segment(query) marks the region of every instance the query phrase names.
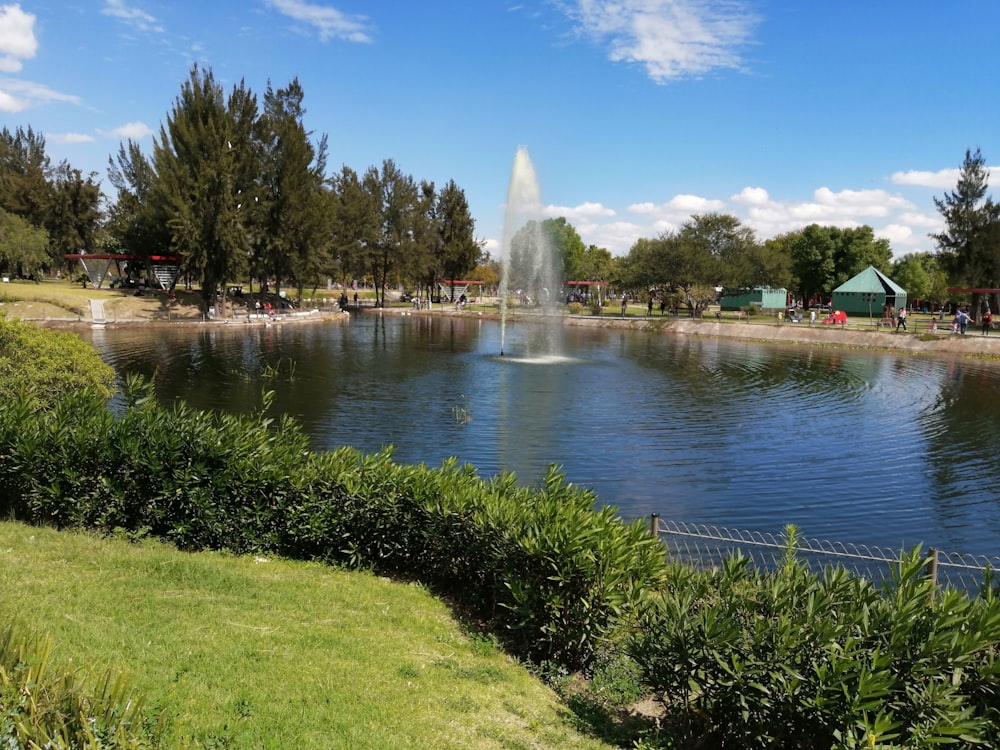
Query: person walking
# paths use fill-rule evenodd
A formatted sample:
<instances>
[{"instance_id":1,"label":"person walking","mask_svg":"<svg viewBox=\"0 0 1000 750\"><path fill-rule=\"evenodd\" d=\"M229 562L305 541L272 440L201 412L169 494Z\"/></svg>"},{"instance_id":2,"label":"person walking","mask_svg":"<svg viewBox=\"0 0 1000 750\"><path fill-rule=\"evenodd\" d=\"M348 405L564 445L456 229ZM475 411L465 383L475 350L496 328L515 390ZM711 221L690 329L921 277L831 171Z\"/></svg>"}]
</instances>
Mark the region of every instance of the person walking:
<instances>
[{"instance_id":1,"label":"person walking","mask_svg":"<svg viewBox=\"0 0 1000 750\"><path fill-rule=\"evenodd\" d=\"M623 292L621 300L621 312L622 318L626 318L627 302L627 295Z\"/></svg>"},{"instance_id":2,"label":"person walking","mask_svg":"<svg viewBox=\"0 0 1000 750\"><path fill-rule=\"evenodd\" d=\"M962 335L966 334L968 324L971 319L967 312L963 309L959 309L957 316L959 332Z\"/></svg>"},{"instance_id":3,"label":"person walking","mask_svg":"<svg viewBox=\"0 0 1000 750\"><path fill-rule=\"evenodd\" d=\"M907 331L906 319L907 319L907 308L905 305L899 309L897 320L896 329L897 333L900 327L905 331Z\"/></svg>"},{"instance_id":4,"label":"person walking","mask_svg":"<svg viewBox=\"0 0 1000 750\"><path fill-rule=\"evenodd\" d=\"M987 308L982 314L981 318L982 330L983 335L987 336L992 326L992 315L991 311Z\"/></svg>"}]
</instances>

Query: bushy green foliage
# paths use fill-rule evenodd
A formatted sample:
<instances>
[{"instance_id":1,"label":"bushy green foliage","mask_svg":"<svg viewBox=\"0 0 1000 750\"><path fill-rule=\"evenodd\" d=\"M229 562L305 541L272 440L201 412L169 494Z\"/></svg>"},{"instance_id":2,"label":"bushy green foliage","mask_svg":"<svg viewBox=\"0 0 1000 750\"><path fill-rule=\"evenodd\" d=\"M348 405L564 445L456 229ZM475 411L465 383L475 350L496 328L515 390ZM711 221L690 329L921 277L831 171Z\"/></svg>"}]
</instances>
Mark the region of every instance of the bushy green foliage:
<instances>
[{"instance_id":1,"label":"bushy green foliage","mask_svg":"<svg viewBox=\"0 0 1000 750\"><path fill-rule=\"evenodd\" d=\"M102 361L94 348L72 333L42 329L28 323L0 316L0 401L26 402L34 409L45 409L63 397L86 388L94 388L104 398L110 396L114 382L114 370Z\"/></svg>"},{"instance_id":2,"label":"bushy green foliage","mask_svg":"<svg viewBox=\"0 0 1000 750\"><path fill-rule=\"evenodd\" d=\"M936 592L923 574L923 562L915 552L901 561L893 586L883 590L834 566L817 575L793 559L772 575L750 569L745 558L733 557L717 570L701 573L677 565L671 568L668 585L645 616L633 642L633 656L644 668L643 678L663 697L683 745L729 748L931 747L943 743L997 745L997 645L1000 641L1000 602L989 596L975 600L958 591Z\"/></svg>"},{"instance_id":3,"label":"bushy green foliage","mask_svg":"<svg viewBox=\"0 0 1000 750\"><path fill-rule=\"evenodd\" d=\"M58 673L49 667L50 646L49 641L25 634L11 623L0 636L0 741L5 747L98 750L150 748L157 746L157 731L145 723L141 701L124 681L108 674L98 681L89 681L79 672Z\"/></svg>"},{"instance_id":4,"label":"bushy green foliage","mask_svg":"<svg viewBox=\"0 0 1000 750\"><path fill-rule=\"evenodd\" d=\"M88 392L64 400L43 414L13 403L0 404L0 511L33 522L165 538L185 549L227 549L236 552L266 552L378 570L426 581L490 625L516 652L534 659L551 659L574 668L584 665L604 636L633 614L641 598L657 587L664 569L663 549L641 523L626 525L608 508L599 509L591 492L569 485L554 469L541 489L517 488L512 475L483 482L471 468L448 463L438 469L394 464L390 450L369 456L350 449L310 454L305 435L289 420L274 424L262 415L236 416L193 410L183 404L163 408L150 397L148 384L132 381L127 387L128 410L115 419L99 396Z\"/></svg>"},{"instance_id":5,"label":"bushy green foliage","mask_svg":"<svg viewBox=\"0 0 1000 750\"><path fill-rule=\"evenodd\" d=\"M815 575L796 559L792 539L784 568L774 573L755 571L740 557L709 573L666 563L662 546L641 523L625 524L589 491L569 484L554 467L540 487L520 488L511 474L482 481L473 468L451 461L438 468L397 465L390 449L370 456L348 448L326 453L310 453L307 439L292 421L267 419L268 396L257 414L233 416L157 404L148 383L131 379L126 388L127 409L117 418L107 408L106 393L88 388L46 401L0 399L0 512L33 522L168 539L183 549L227 549L238 553L263 552L374 570L424 581L490 629L510 649L561 675L588 665L596 678L602 663L624 665L619 656L605 657L626 635L636 685L649 685L667 706L668 746L841 748L872 747L922 748L941 743L994 746L1000 743L1000 663L1000 601L991 590L975 600L957 591L934 591L917 552L902 559L893 584L881 589L836 567ZM608 672L623 697L633 678L618 668Z\"/></svg>"}]
</instances>

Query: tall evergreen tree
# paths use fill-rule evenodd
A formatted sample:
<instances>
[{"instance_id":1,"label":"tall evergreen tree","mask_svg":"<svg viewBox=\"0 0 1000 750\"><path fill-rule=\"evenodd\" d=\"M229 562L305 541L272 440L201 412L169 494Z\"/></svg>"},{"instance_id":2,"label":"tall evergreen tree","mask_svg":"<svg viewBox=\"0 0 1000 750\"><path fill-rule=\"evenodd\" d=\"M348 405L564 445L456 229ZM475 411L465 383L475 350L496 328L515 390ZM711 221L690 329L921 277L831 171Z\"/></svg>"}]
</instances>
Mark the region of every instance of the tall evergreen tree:
<instances>
[{"instance_id":1,"label":"tall evergreen tree","mask_svg":"<svg viewBox=\"0 0 1000 750\"><path fill-rule=\"evenodd\" d=\"M111 245L119 252L138 255L148 259L153 256L170 254L171 248L171 239L167 224L166 207L152 198L158 177L152 160L145 155L137 142L130 139L120 145L117 155L109 158L108 177L116 192L115 200L108 211L106 227Z\"/></svg>"},{"instance_id":2,"label":"tall evergreen tree","mask_svg":"<svg viewBox=\"0 0 1000 750\"><path fill-rule=\"evenodd\" d=\"M376 290L376 303L383 307L385 288L398 272L413 249L420 219L420 195L413 177L403 174L393 160L385 159L380 170L372 166L366 173L364 180L365 189L377 198L375 204L378 209L378 229L373 243L366 248L367 259Z\"/></svg>"},{"instance_id":3,"label":"tall evergreen tree","mask_svg":"<svg viewBox=\"0 0 1000 750\"><path fill-rule=\"evenodd\" d=\"M351 279L362 278L368 273L368 249L376 244L380 225L378 197L376 192L366 189L366 184L353 169L345 165L339 174L333 178L333 210L332 249L334 265L340 270L342 282L346 285Z\"/></svg>"},{"instance_id":4,"label":"tall evergreen tree","mask_svg":"<svg viewBox=\"0 0 1000 750\"><path fill-rule=\"evenodd\" d=\"M267 277L274 279L279 289L283 280L288 279L296 284L300 298L305 283L316 284L321 274L330 272L332 236L331 213L325 188L327 151L325 135L314 147L304 126L303 90L296 78L287 87L275 90L269 85L264 97L264 109L260 124L264 171L262 176L263 250L260 260Z\"/></svg>"},{"instance_id":5,"label":"tall evergreen tree","mask_svg":"<svg viewBox=\"0 0 1000 750\"><path fill-rule=\"evenodd\" d=\"M12 131L5 127L0 132L0 208L20 217L37 227L47 227L51 196L50 181L52 169L50 159L46 153L45 138L31 128L18 128Z\"/></svg>"},{"instance_id":6,"label":"tall evergreen tree","mask_svg":"<svg viewBox=\"0 0 1000 750\"><path fill-rule=\"evenodd\" d=\"M183 269L200 280L203 299L207 307L214 299L216 290L223 289L228 281L240 277L247 267L248 232L240 213L243 201L253 193L259 169L254 129L258 113L256 99L242 81L235 86L227 99L211 71L195 66L154 142L153 159L157 175L156 198L165 209L173 250L183 257Z\"/></svg>"},{"instance_id":7,"label":"tall evergreen tree","mask_svg":"<svg viewBox=\"0 0 1000 750\"><path fill-rule=\"evenodd\" d=\"M94 172L84 177L80 170L71 167L64 161L54 170L51 185L51 194L47 225L49 235L51 259L54 266L62 266L64 254L80 252L93 253L97 251L99 233L102 217L100 206L102 194Z\"/></svg>"},{"instance_id":8,"label":"tall evergreen tree","mask_svg":"<svg viewBox=\"0 0 1000 750\"><path fill-rule=\"evenodd\" d=\"M1000 245L997 241L1000 234L1000 208L988 195L988 170L979 148L974 151L966 150L956 189L934 199L935 205L945 222L944 231L929 235L937 242L940 260L951 280L958 285L976 288L996 288L1000 280ZM980 309L980 294L973 294L973 314L977 316Z\"/></svg>"},{"instance_id":9,"label":"tall evergreen tree","mask_svg":"<svg viewBox=\"0 0 1000 750\"><path fill-rule=\"evenodd\" d=\"M0 131L0 208L45 231L49 241L48 258L43 268L60 267L64 265L63 255L81 251L92 252L96 251L101 218L100 210L101 192L95 173L85 176L64 161L53 167L47 154L44 137L29 127Z\"/></svg>"},{"instance_id":10,"label":"tall evergreen tree","mask_svg":"<svg viewBox=\"0 0 1000 750\"><path fill-rule=\"evenodd\" d=\"M464 278L475 268L482 258L482 245L474 238L475 222L471 215L465 194L452 179L445 186L437 197L435 212L436 219L435 234L436 267L440 268L446 281Z\"/></svg>"}]
</instances>

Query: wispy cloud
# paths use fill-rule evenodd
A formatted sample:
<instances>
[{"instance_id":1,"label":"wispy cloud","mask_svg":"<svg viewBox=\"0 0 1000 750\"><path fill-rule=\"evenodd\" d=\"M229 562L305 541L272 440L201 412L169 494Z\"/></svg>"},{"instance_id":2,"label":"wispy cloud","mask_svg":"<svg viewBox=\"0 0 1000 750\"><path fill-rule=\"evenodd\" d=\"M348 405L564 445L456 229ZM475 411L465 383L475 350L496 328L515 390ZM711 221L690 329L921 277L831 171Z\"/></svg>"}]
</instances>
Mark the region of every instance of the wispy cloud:
<instances>
[{"instance_id":1,"label":"wispy cloud","mask_svg":"<svg viewBox=\"0 0 1000 750\"><path fill-rule=\"evenodd\" d=\"M138 7L127 4L125 0L105 0L105 6L101 12L106 15L122 20L128 25L139 31L150 33L161 33L165 30L157 18Z\"/></svg>"},{"instance_id":2,"label":"wispy cloud","mask_svg":"<svg viewBox=\"0 0 1000 750\"><path fill-rule=\"evenodd\" d=\"M560 5L582 33L607 46L610 60L642 65L650 78L659 83L664 83L677 79L700 76L721 69L738 69L744 66L740 50L750 42L759 20L744 0L567 0Z\"/></svg>"},{"instance_id":3,"label":"wispy cloud","mask_svg":"<svg viewBox=\"0 0 1000 750\"><path fill-rule=\"evenodd\" d=\"M34 57L38 48L38 43L34 31L35 16L22 10L19 4L0 5L0 72L10 73L20 71L23 65L22 61Z\"/></svg>"},{"instance_id":4,"label":"wispy cloud","mask_svg":"<svg viewBox=\"0 0 1000 750\"><path fill-rule=\"evenodd\" d=\"M81 103L79 97L54 91L42 84L11 78L0 78L0 111L9 112L19 112L49 102L66 102L77 105Z\"/></svg>"},{"instance_id":5,"label":"wispy cloud","mask_svg":"<svg viewBox=\"0 0 1000 750\"><path fill-rule=\"evenodd\" d=\"M293 20L313 28L318 34L321 41L336 39L360 43L368 43L372 41L370 20L365 16L346 14L332 7L298 0L265 0L266 5Z\"/></svg>"}]
</instances>

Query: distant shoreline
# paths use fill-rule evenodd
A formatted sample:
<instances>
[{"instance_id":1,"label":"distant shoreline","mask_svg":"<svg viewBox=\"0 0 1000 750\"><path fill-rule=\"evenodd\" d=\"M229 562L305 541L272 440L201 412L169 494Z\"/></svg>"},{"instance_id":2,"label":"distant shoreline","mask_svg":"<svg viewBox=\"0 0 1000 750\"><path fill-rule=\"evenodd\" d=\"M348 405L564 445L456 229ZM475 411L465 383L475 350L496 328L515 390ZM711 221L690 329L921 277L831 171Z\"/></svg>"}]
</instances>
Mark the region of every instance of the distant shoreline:
<instances>
[{"instance_id":1,"label":"distant shoreline","mask_svg":"<svg viewBox=\"0 0 1000 750\"><path fill-rule=\"evenodd\" d=\"M935 333L897 332L883 328L857 329L806 323L744 322L723 320L679 318L655 315L647 317L635 315L624 318L610 313L599 316L581 315L563 317L565 325L615 328L639 331L661 332L673 335L773 344L818 346L896 352L930 356L955 356L1000 359L1000 330L995 330L984 337L979 328L971 325L965 335L951 333L948 320ZM411 311L400 308L387 308L381 312L386 314L439 315L499 319L499 312L456 311L449 306L427 311ZM511 320L530 320L538 316L514 312ZM364 315L372 312L366 308Z\"/></svg>"},{"instance_id":2,"label":"distant shoreline","mask_svg":"<svg viewBox=\"0 0 1000 750\"><path fill-rule=\"evenodd\" d=\"M846 328L806 323L739 321L634 315L624 318L613 313L598 316L582 315L563 316L563 324L570 326L615 328L637 331L660 332L673 335L771 344L816 346L907 353L916 355L1000 359L1000 329L984 337L978 327L971 326L965 335L951 333L948 321L935 333L898 332L873 327L869 329ZM107 328L194 325L203 327L279 325L348 320L350 315L442 316L500 320L500 313L495 311L455 310L451 305L439 304L429 310L415 310L406 307L364 308L342 312L320 311L277 316L273 318L240 315L224 319L207 320L201 317L175 317L169 320L140 318L96 323L87 318L67 319L56 318L29 320L43 327L72 329L99 327ZM509 319L521 321L538 320L539 316L514 310Z\"/></svg>"}]
</instances>

